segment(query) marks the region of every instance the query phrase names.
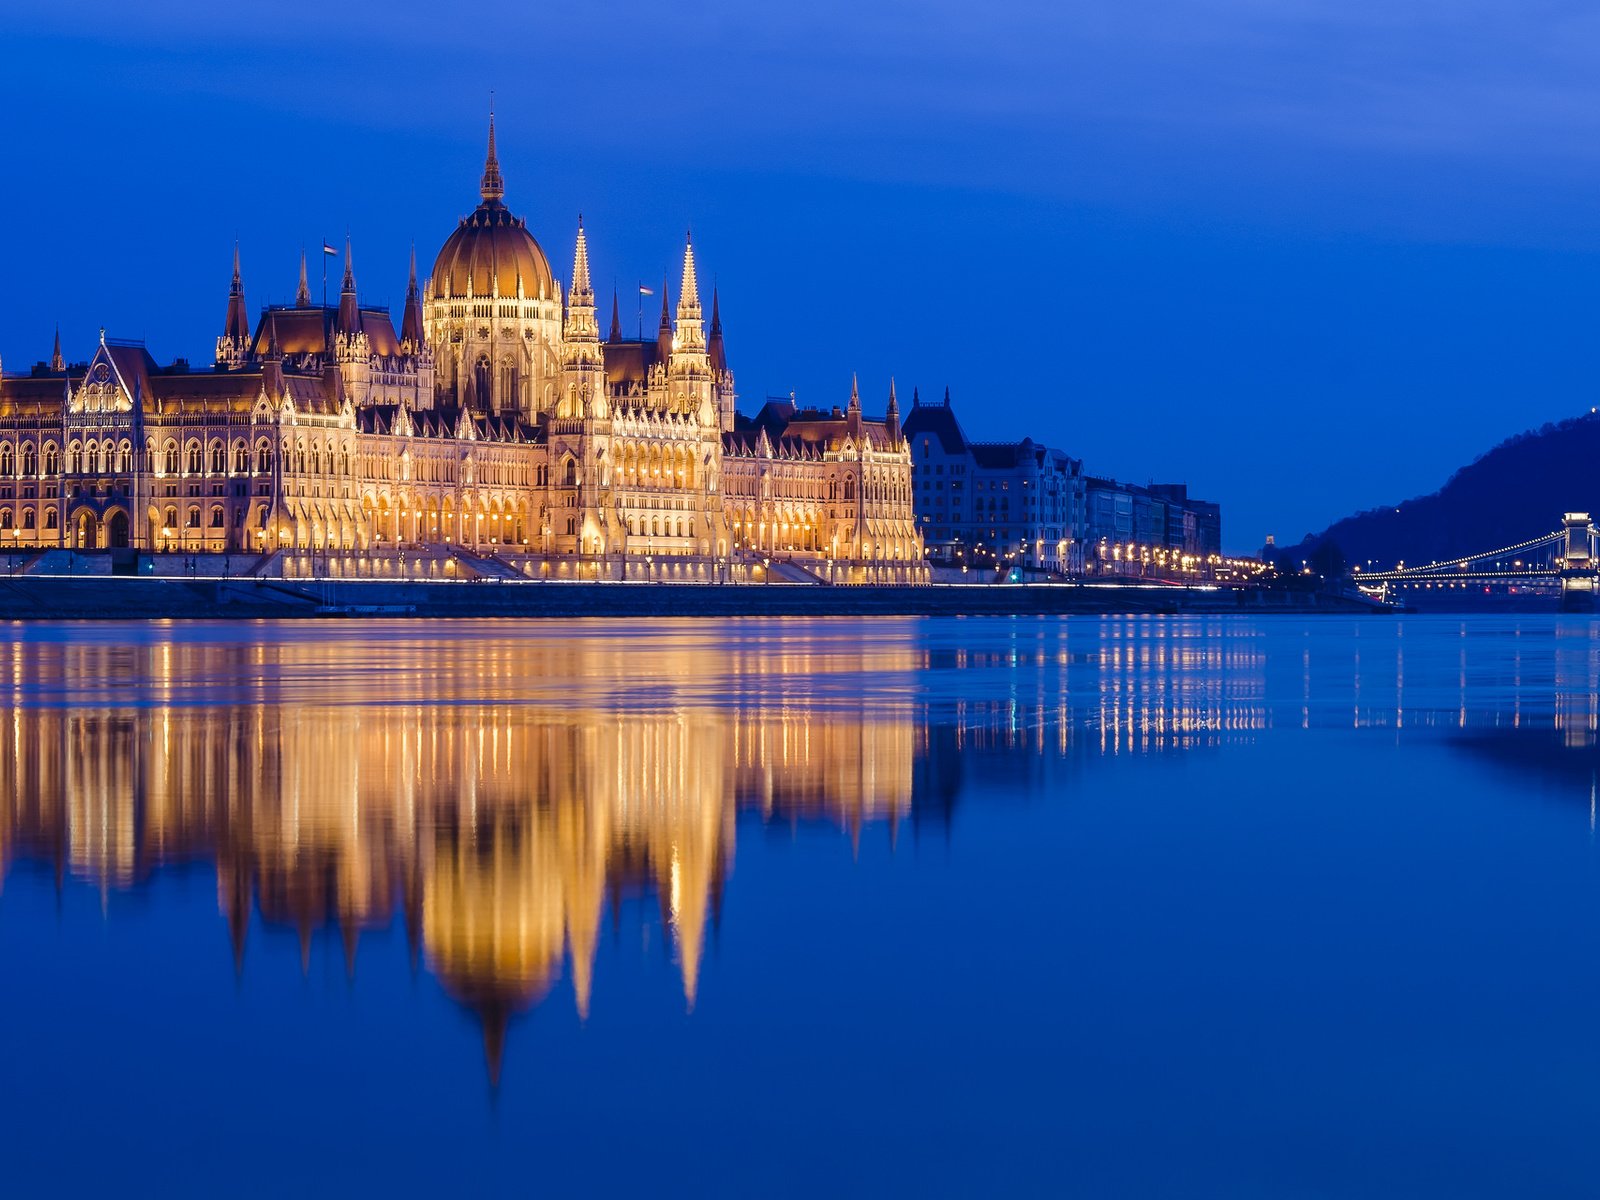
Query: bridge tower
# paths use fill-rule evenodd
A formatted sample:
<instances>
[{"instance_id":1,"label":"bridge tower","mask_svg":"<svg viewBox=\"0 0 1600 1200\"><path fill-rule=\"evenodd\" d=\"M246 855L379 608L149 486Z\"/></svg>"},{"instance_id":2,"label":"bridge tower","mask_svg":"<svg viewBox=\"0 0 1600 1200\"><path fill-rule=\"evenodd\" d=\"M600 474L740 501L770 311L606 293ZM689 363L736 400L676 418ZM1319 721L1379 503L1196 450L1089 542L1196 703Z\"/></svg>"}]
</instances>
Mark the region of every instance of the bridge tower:
<instances>
[{"instance_id":1,"label":"bridge tower","mask_svg":"<svg viewBox=\"0 0 1600 1200\"><path fill-rule=\"evenodd\" d=\"M1569 513L1563 516L1564 541L1560 552L1560 574L1562 589L1562 610L1567 611L1588 611L1594 609L1597 586L1597 571L1594 540L1595 531L1588 513Z\"/></svg>"}]
</instances>

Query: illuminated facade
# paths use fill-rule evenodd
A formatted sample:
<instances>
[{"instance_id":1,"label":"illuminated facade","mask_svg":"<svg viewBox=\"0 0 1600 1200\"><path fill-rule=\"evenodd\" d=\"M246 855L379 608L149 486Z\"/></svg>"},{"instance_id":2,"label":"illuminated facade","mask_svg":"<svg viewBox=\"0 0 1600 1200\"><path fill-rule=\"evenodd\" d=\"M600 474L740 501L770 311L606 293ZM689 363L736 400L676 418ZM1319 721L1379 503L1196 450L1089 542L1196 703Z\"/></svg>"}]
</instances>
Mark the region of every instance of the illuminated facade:
<instances>
[{"instance_id":1,"label":"illuminated facade","mask_svg":"<svg viewBox=\"0 0 1600 1200\"><path fill-rule=\"evenodd\" d=\"M0 550L38 553L51 549L248 554L314 551L336 558L336 570L359 574L386 551L420 564L429 552L488 554L520 575L756 579L786 569L792 578L917 582L926 575L911 503L910 463L892 392L883 419L867 419L854 385L846 408L827 411L769 404L754 420L738 414L716 295L706 322L693 246L686 241L675 307L665 292L655 338L623 339L614 301L609 334L602 340L581 220L569 286L557 280L540 245L506 206L492 123L478 206L449 237L420 285L414 257L400 328L387 310L362 306L348 243L337 305L313 304L303 258L295 304L267 307L251 327L237 250L223 330L211 369L158 365L142 345L102 337L89 362L69 367L59 352L27 374L0 375Z\"/></svg>"}]
</instances>

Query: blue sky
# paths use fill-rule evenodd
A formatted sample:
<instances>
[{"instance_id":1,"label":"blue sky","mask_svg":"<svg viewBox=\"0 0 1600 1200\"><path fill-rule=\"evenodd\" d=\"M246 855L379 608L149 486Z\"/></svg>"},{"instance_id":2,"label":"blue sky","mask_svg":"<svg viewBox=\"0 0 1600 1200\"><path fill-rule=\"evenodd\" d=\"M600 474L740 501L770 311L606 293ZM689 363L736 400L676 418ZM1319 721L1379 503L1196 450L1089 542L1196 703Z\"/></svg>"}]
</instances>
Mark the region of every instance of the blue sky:
<instances>
[{"instance_id":1,"label":"blue sky","mask_svg":"<svg viewBox=\"0 0 1600 1200\"><path fill-rule=\"evenodd\" d=\"M475 204L488 90L496 90L507 195L566 279L577 212L585 215L597 285L630 292L674 267L690 225L705 278L720 286L731 360L747 410L769 393L840 403L856 371L870 407L889 387L951 395L972 436L1037 437L1082 456L1093 470L1139 481L1181 479L1223 503L1230 547L1294 538L1347 512L1428 490L1501 437L1597 404L1593 340L1600 276L1600 12L1579 4L1285 0L927 3L473 5L280 3L255 9L150 0L133 11L105 0L11 0L3 17L0 213L0 355L11 370L45 356L58 319L69 356L85 356L98 328L147 339L155 356L205 359L222 320L232 240L240 239L250 305L291 298L299 249L352 235L362 298L399 306L412 241L424 271L457 218Z\"/></svg>"}]
</instances>

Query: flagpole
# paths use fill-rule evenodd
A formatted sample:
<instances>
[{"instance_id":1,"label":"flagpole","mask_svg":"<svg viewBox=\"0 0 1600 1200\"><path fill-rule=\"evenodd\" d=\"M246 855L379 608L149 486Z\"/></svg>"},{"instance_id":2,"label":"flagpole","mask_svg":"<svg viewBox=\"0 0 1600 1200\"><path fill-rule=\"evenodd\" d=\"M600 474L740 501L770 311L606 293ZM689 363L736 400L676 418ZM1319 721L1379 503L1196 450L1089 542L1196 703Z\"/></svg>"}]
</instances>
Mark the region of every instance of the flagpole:
<instances>
[{"instance_id":1,"label":"flagpole","mask_svg":"<svg viewBox=\"0 0 1600 1200\"><path fill-rule=\"evenodd\" d=\"M638 338L642 342L642 303L644 292L644 286L640 280L637 288L638 298Z\"/></svg>"}]
</instances>

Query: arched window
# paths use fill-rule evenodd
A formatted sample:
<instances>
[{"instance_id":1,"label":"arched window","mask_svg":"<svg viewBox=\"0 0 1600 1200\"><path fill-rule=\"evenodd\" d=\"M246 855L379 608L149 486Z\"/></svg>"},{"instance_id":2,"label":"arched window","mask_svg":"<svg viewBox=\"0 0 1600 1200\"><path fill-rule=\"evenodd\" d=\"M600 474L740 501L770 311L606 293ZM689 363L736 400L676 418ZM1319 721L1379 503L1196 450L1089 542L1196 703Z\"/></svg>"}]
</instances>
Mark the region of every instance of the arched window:
<instances>
[{"instance_id":1,"label":"arched window","mask_svg":"<svg viewBox=\"0 0 1600 1200\"><path fill-rule=\"evenodd\" d=\"M178 518L176 507L169 507L165 510L163 528L163 532L168 533L173 531L177 528Z\"/></svg>"},{"instance_id":2,"label":"arched window","mask_svg":"<svg viewBox=\"0 0 1600 1200\"><path fill-rule=\"evenodd\" d=\"M8 509L0 510L0 531L8 531L12 528L13 522L13 517L12 512Z\"/></svg>"},{"instance_id":3,"label":"arched window","mask_svg":"<svg viewBox=\"0 0 1600 1200\"><path fill-rule=\"evenodd\" d=\"M199 443L190 445L188 456L188 470L190 474L195 475L201 474L203 469L202 462L202 452Z\"/></svg>"},{"instance_id":4,"label":"arched window","mask_svg":"<svg viewBox=\"0 0 1600 1200\"><path fill-rule=\"evenodd\" d=\"M269 443L263 441L258 444L257 451L257 469L259 473L268 473L271 469L271 449Z\"/></svg>"},{"instance_id":5,"label":"arched window","mask_svg":"<svg viewBox=\"0 0 1600 1200\"><path fill-rule=\"evenodd\" d=\"M224 516L222 506L212 506L210 516L210 527L213 529L220 529L224 527Z\"/></svg>"},{"instance_id":6,"label":"arched window","mask_svg":"<svg viewBox=\"0 0 1600 1200\"><path fill-rule=\"evenodd\" d=\"M576 486L577 482L577 465L575 459L568 457L563 462L564 481L565 486Z\"/></svg>"},{"instance_id":7,"label":"arched window","mask_svg":"<svg viewBox=\"0 0 1600 1200\"><path fill-rule=\"evenodd\" d=\"M121 473L130 473L132 469L132 450L131 443L125 441L119 444L117 470Z\"/></svg>"},{"instance_id":8,"label":"arched window","mask_svg":"<svg viewBox=\"0 0 1600 1200\"><path fill-rule=\"evenodd\" d=\"M57 510L52 507L46 509L44 515L44 528L49 531L55 531L58 527Z\"/></svg>"},{"instance_id":9,"label":"arched window","mask_svg":"<svg viewBox=\"0 0 1600 1200\"><path fill-rule=\"evenodd\" d=\"M176 442L168 440L165 447L164 460L165 473L169 475L177 475L179 471L179 452Z\"/></svg>"},{"instance_id":10,"label":"arched window","mask_svg":"<svg viewBox=\"0 0 1600 1200\"><path fill-rule=\"evenodd\" d=\"M242 442L236 442L234 449L234 471L238 474L245 474L249 472L250 460L247 446Z\"/></svg>"},{"instance_id":11,"label":"arched window","mask_svg":"<svg viewBox=\"0 0 1600 1200\"><path fill-rule=\"evenodd\" d=\"M226 471L225 452L222 443L213 443L211 450L211 469L213 473L222 474Z\"/></svg>"},{"instance_id":12,"label":"arched window","mask_svg":"<svg viewBox=\"0 0 1600 1200\"><path fill-rule=\"evenodd\" d=\"M78 444L75 442L70 445L67 460L67 472L74 475L81 473L81 452Z\"/></svg>"},{"instance_id":13,"label":"arched window","mask_svg":"<svg viewBox=\"0 0 1600 1200\"><path fill-rule=\"evenodd\" d=\"M38 473L37 449L31 444L25 444L22 450L21 459L21 474L25 477L35 477Z\"/></svg>"},{"instance_id":14,"label":"arched window","mask_svg":"<svg viewBox=\"0 0 1600 1200\"><path fill-rule=\"evenodd\" d=\"M31 508L25 508L22 513L22 517L21 528L26 531L33 531L35 528L35 511Z\"/></svg>"},{"instance_id":15,"label":"arched window","mask_svg":"<svg viewBox=\"0 0 1600 1200\"><path fill-rule=\"evenodd\" d=\"M8 443L0 444L0 476L9 477L14 474L15 463L13 447Z\"/></svg>"},{"instance_id":16,"label":"arched window","mask_svg":"<svg viewBox=\"0 0 1600 1200\"><path fill-rule=\"evenodd\" d=\"M46 444L44 455L44 472L47 477L60 475L61 459L58 447L53 443Z\"/></svg>"},{"instance_id":17,"label":"arched window","mask_svg":"<svg viewBox=\"0 0 1600 1200\"><path fill-rule=\"evenodd\" d=\"M198 506L190 506L187 510L185 529L196 529L200 528L200 510Z\"/></svg>"}]
</instances>

